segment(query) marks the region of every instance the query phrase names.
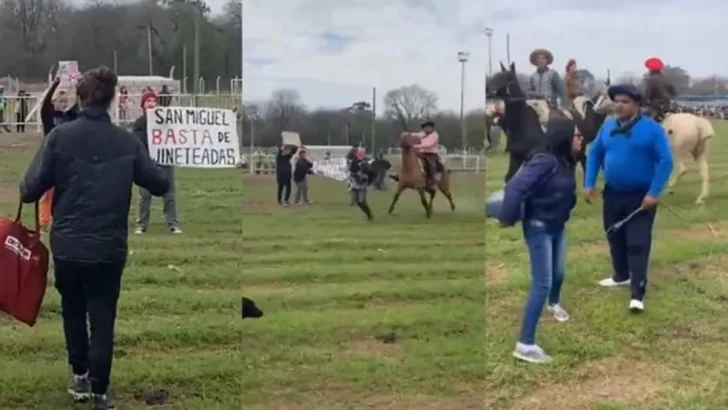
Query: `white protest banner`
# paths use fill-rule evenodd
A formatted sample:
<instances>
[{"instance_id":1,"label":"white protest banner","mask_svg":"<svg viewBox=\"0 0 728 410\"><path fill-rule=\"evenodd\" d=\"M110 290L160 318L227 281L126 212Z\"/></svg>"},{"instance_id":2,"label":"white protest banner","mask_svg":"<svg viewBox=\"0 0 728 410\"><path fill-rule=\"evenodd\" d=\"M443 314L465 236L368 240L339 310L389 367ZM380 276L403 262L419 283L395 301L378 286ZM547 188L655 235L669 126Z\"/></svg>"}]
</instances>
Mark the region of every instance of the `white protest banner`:
<instances>
[{"instance_id":1,"label":"white protest banner","mask_svg":"<svg viewBox=\"0 0 728 410\"><path fill-rule=\"evenodd\" d=\"M344 158L335 158L337 159L321 160L313 160L313 171L315 175L319 175L339 181L347 181L349 172L348 173L347 160Z\"/></svg>"},{"instance_id":2,"label":"white protest banner","mask_svg":"<svg viewBox=\"0 0 728 410\"><path fill-rule=\"evenodd\" d=\"M79 66L77 61L58 61L58 70L56 74L60 79L60 87L64 88L75 87L76 83L81 75L79 70Z\"/></svg>"},{"instance_id":3,"label":"white protest banner","mask_svg":"<svg viewBox=\"0 0 728 410\"><path fill-rule=\"evenodd\" d=\"M284 131L281 133L282 139L282 145L291 145L299 147L302 145L301 142L300 134L296 132L288 131Z\"/></svg>"},{"instance_id":4,"label":"white protest banner","mask_svg":"<svg viewBox=\"0 0 728 410\"><path fill-rule=\"evenodd\" d=\"M211 168L235 168L240 158L239 138L237 132L236 116L233 110L196 107L158 107L147 111L147 135L150 155L153 160L162 165L170 165L184 167Z\"/></svg>"}]
</instances>

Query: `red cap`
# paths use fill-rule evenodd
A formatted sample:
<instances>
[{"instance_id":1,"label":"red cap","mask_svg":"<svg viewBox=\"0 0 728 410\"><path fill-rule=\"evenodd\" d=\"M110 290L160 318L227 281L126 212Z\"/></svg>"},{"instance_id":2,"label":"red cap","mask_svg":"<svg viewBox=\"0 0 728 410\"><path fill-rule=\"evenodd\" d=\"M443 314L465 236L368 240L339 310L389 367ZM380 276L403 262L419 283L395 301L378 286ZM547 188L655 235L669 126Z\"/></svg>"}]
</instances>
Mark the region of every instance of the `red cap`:
<instances>
[{"instance_id":1,"label":"red cap","mask_svg":"<svg viewBox=\"0 0 728 410\"><path fill-rule=\"evenodd\" d=\"M158 100L157 99L157 94L152 91L148 91L143 94L142 93L141 102L141 108L144 109L145 104L147 100L152 99Z\"/></svg>"},{"instance_id":2,"label":"red cap","mask_svg":"<svg viewBox=\"0 0 728 410\"><path fill-rule=\"evenodd\" d=\"M647 69L651 72L660 71L664 68L664 63L659 58L653 57L648 59L647 59L644 64Z\"/></svg>"}]
</instances>

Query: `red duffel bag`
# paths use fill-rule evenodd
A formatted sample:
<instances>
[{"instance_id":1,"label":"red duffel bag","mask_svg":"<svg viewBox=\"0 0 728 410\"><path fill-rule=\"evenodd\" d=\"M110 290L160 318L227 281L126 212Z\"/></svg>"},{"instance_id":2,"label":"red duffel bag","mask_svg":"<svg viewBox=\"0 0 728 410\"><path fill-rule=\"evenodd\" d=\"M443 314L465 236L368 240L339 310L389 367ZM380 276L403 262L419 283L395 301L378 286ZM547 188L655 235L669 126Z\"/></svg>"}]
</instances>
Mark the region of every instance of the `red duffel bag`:
<instances>
[{"instance_id":1,"label":"red duffel bag","mask_svg":"<svg viewBox=\"0 0 728 410\"><path fill-rule=\"evenodd\" d=\"M16 218L12 219L0 217L0 283L0 311L4 311L20 321L32 327L36 323L46 290L49 259L49 252L47 248L41 241L38 203L35 202L35 231L28 229L21 223L22 202L19 206Z\"/></svg>"}]
</instances>

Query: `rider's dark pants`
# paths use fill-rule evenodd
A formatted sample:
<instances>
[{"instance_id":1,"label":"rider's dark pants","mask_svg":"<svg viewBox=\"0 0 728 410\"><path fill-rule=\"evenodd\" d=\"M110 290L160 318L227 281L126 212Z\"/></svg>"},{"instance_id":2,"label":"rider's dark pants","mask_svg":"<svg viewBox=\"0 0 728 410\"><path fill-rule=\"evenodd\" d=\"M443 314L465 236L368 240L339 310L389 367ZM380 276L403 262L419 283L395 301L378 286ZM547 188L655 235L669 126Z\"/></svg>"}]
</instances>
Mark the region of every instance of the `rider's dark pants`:
<instances>
[{"instance_id":1,"label":"rider's dark pants","mask_svg":"<svg viewBox=\"0 0 728 410\"><path fill-rule=\"evenodd\" d=\"M421 155L424 160L423 162L424 170L426 174L427 179L429 183L433 183L435 178L435 174L437 173L437 165L439 161L439 155L434 153L422 153Z\"/></svg>"}]
</instances>

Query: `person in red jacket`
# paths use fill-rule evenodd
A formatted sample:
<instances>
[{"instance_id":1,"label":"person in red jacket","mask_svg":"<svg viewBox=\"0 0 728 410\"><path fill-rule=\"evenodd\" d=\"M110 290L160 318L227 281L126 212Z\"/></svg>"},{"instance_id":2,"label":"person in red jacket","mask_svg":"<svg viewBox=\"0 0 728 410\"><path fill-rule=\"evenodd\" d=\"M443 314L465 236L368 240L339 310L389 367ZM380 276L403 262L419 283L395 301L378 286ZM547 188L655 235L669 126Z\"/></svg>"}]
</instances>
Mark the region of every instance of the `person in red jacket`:
<instances>
[{"instance_id":1,"label":"person in red jacket","mask_svg":"<svg viewBox=\"0 0 728 410\"><path fill-rule=\"evenodd\" d=\"M645 67L649 70L645 82L645 94L644 92L645 105L650 116L658 122L661 122L670 109L671 100L675 98L677 94L675 87L667 77L665 77L662 71L666 65L658 58L653 57L645 60Z\"/></svg>"}]
</instances>

